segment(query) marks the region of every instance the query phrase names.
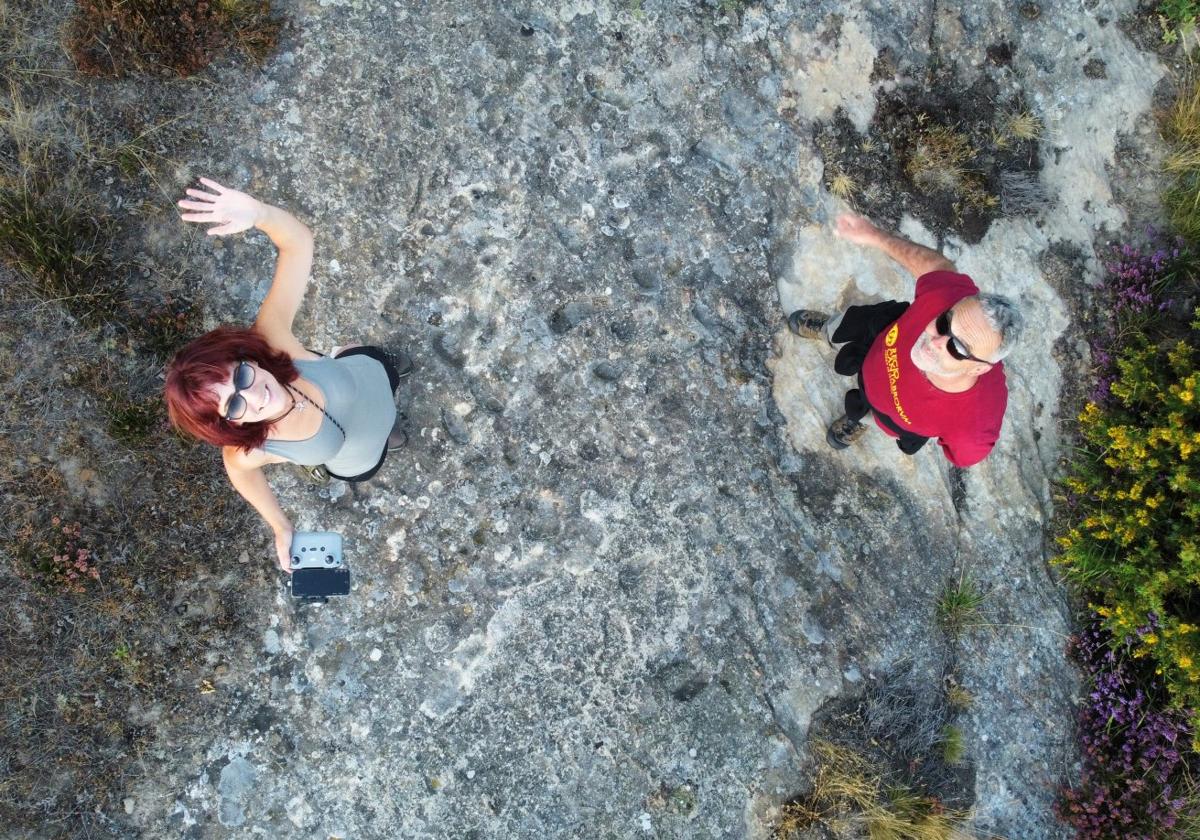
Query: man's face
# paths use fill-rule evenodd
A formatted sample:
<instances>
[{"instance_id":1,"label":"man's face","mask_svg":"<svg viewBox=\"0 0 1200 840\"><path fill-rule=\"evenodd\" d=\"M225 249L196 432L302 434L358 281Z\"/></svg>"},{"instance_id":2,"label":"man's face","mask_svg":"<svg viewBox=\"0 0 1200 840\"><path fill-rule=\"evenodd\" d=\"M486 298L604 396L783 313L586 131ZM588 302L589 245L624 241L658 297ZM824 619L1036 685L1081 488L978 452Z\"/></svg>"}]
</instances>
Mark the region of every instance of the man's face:
<instances>
[{"instance_id":1,"label":"man's face","mask_svg":"<svg viewBox=\"0 0 1200 840\"><path fill-rule=\"evenodd\" d=\"M1000 334L990 327L977 298L971 296L956 303L949 311L949 332L945 335L939 334L937 319L930 321L912 348L911 358L915 366L923 372L950 378L971 375L979 375L987 371L992 365L973 359L958 359L946 348L951 340L956 340L958 349L980 359L990 359L999 348L1001 340Z\"/></svg>"}]
</instances>

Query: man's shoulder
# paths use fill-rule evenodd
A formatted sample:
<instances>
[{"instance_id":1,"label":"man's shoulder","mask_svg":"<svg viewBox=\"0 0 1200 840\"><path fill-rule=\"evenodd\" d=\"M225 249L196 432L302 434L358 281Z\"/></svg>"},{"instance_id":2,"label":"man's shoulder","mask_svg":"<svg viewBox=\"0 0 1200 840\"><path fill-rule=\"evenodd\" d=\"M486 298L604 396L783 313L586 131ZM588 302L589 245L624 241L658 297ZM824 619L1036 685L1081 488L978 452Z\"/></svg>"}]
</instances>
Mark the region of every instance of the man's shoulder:
<instances>
[{"instance_id":1,"label":"man's shoulder","mask_svg":"<svg viewBox=\"0 0 1200 840\"><path fill-rule=\"evenodd\" d=\"M972 427L976 429L998 429L1005 413L1008 400L1008 388L1003 363L998 363L991 370L979 377L973 387L963 394L971 396L960 408L961 412L960 417L962 427Z\"/></svg>"},{"instance_id":2,"label":"man's shoulder","mask_svg":"<svg viewBox=\"0 0 1200 840\"><path fill-rule=\"evenodd\" d=\"M914 299L922 296L935 295L950 297L954 298L951 304L964 297L968 297L979 293L979 289L970 276L960 272L944 270L938 270L925 273L917 279Z\"/></svg>"}]
</instances>

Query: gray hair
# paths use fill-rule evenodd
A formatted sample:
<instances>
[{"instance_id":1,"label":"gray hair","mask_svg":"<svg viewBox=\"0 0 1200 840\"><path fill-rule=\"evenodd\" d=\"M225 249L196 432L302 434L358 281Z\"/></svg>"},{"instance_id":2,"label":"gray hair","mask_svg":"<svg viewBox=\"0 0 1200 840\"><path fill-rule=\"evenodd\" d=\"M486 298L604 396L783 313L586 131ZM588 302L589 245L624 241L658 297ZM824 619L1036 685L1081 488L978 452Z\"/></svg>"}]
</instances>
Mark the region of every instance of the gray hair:
<instances>
[{"instance_id":1,"label":"gray hair","mask_svg":"<svg viewBox=\"0 0 1200 840\"><path fill-rule=\"evenodd\" d=\"M1024 318L1015 304L1005 296L981 292L977 297L987 323L1001 336L1001 342L991 361L998 362L1007 356L1018 341L1024 328Z\"/></svg>"}]
</instances>

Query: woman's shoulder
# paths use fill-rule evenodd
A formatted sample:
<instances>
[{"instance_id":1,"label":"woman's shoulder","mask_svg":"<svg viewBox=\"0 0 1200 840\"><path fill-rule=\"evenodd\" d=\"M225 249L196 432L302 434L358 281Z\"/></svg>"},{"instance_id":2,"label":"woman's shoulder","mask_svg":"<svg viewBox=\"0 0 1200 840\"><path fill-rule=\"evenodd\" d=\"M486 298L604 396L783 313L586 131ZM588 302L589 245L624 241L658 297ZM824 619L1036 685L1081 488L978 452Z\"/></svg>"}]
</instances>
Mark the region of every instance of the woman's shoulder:
<instances>
[{"instance_id":1,"label":"woman's shoulder","mask_svg":"<svg viewBox=\"0 0 1200 840\"><path fill-rule=\"evenodd\" d=\"M311 351L288 330L272 329L257 320L251 328L263 338L273 350L284 353L294 361L311 361L323 358L321 354Z\"/></svg>"}]
</instances>

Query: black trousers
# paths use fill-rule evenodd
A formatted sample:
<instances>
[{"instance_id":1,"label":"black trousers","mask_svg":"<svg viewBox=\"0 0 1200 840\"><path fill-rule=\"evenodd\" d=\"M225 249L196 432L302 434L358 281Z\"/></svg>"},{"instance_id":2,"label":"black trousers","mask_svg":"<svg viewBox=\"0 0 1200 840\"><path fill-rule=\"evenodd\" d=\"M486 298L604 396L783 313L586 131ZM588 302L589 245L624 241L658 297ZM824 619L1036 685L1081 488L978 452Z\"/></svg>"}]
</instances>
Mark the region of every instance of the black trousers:
<instances>
[{"instance_id":1,"label":"black trousers","mask_svg":"<svg viewBox=\"0 0 1200 840\"><path fill-rule=\"evenodd\" d=\"M897 320L908 309L908 302L886 301L881 303L848 307L831 339L836 344L842 344L835 359L835 371L846 376L856 376L860 386L846 392L844 403L846 418L858 422L872 413L878 421L896 435L898 448L907 455L915 454L927 442L928 438L914 434L897 425L889 416L873 408L865 392L861 372L867 354L877 336Z\"/></svg>"}]
</instances>

